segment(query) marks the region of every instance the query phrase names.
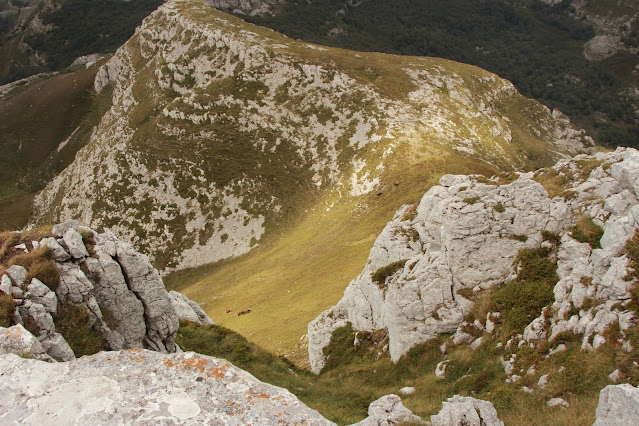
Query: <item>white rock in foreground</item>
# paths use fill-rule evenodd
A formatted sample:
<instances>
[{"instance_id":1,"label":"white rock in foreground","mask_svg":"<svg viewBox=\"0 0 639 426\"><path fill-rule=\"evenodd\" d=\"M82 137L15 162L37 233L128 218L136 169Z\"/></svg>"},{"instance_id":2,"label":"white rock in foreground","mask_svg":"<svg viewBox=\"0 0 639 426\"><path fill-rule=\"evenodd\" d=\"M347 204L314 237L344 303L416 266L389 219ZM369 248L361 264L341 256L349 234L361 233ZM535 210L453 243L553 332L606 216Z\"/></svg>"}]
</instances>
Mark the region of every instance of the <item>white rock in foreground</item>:
<instances>
[{"instance_id":1,"label":"white rock in foreground","mask_svg":"<svg viewBox=\"0 0 639 426\"><path fill-rule=\"evenodd\" d=\"M351 426L390 426L405 422L410 422L410 424L424 424L423 420L414 414L402 404L400 397L394 394L390 394L382 397L370 404L368 410L369 417Z\"/></svg>"},{"instance_id":2,"label":"white rock in foreground","mask_svg":"<svg viewBox=\"0 0 639 426\"><path fill-rule=\"evenodd\" d=\"M596 411L596 420L593 426L621 426L634 425L638 424L639 418L639 389L629 384L622 384L618 385L611 385L607 386L601 391L598 405Z\"/></svg>"},{"instance_id":3,"label":"white rock in foreground","mask_svg":"<svg viewBox=\"0 0 639 426\"><path fill-rule=\"evenodd\" d=\"M18 423L37 424L159 424L258 425L299 424L318 425L333 425L317 412L307 407L287 390L261 382L248 373L223 360L191 353L168 354L136 349L116 352L104 352L65 363L48 363L19 357L13 354L0 356L0 369L2 376L0 383L0 424Z\"/></svg>"},{"instance_id":4,"label":"white rock in foreground","mask_svg":"<svg viewBox=\"0 0 639 426\"><path fill-rule=\"evenodd\" d=\"M503 422L499 420L497 413L494 407L490 402L469 397L464 397L456 395L443 402L443 408L437 415L431 416L431 422L433 426L504 426Z\"/></svg>"}]
</instances>

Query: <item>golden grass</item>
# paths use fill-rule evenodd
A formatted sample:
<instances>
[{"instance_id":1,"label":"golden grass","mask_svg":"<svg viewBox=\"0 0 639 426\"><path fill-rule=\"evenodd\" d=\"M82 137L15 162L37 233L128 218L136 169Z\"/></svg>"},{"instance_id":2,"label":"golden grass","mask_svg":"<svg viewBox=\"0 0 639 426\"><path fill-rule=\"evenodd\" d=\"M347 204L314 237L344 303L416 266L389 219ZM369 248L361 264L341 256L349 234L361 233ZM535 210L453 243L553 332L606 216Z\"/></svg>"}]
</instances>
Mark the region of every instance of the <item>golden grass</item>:
<instances>
[{"instance_id":1,"label":"golden grass","mask_svg":"<svg viewBox=\"0 0 639 426\"><path fill-rule=\"evenodd\" d=\"M199 303L217 323L240 333L266 349L280 355L285 355L299 365L307 365L307 349L299 347L299 340L307 331L307 325L320 313L339 301L347 284L359 274L363 268L374 240L401 205L418 202L428 188L434 184L443 173L481 172L491 175L494 171L471 159L441 153L437 156L425 149L419 159L413 145L401 148L393 161L399 163L387 168L391 170L384 178L380 197L375 193L358 198L348 197L338 198L334 192L316 203L314 208L296 222L283 228L280 237L261 242L259 247L244 256L212 265L171 274L165 280L167 287L178 290ZM238 317L236 312L251 309L252 313ZM326 207L334 202L333 208L327 212ZM233 312L226 314L227 308Z\"/></svg>"}]
</instances>

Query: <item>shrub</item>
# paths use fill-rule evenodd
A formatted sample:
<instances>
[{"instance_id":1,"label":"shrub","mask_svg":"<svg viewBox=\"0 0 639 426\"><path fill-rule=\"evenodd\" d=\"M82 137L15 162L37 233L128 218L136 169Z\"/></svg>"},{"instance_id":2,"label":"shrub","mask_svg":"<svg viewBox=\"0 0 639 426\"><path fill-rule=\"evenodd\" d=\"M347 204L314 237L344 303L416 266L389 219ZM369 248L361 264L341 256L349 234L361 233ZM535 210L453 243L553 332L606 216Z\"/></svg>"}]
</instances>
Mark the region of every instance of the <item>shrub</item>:
<instances>
[{"instance_id":1,"label":"shrub","mask_svg":"<svg viewBox=\"0 0 639 426\"><path fill-rule=\"evenodd\" d=\"M77 357L94 354L103 349L103 339L100 333L88 326L89 317L89 313L86 307L82 305L77 305L70 303L62 303L58 305L57 313L54 320L56 331L62 335L74 352Z\"/></svg>"},{"instance_id":2,"label":"shrub","mask_svg":"<svg viewBox=\"0 0 639 426\"><path fill-rule=\"evenodd\" d=\"M392 263L376 270L371 276L372 281L377 283L380 287L384 285L386 278L387 278L395 273L399 270L403 268L408 259L404 259Z\"/></svg>"},{"instance_id":3,"label":"shrub","mask_svg":"<svg viewBox=\"0 0 639 426\"><path fill-rule=\"evenodd\" d=\"M600 240L604 232L602 228L593 222L592 218L585 215L582 215L571 229L571 236L578 241L584 243L588 243L594 249L601 248Z\"/></svg>"}]
</instances>

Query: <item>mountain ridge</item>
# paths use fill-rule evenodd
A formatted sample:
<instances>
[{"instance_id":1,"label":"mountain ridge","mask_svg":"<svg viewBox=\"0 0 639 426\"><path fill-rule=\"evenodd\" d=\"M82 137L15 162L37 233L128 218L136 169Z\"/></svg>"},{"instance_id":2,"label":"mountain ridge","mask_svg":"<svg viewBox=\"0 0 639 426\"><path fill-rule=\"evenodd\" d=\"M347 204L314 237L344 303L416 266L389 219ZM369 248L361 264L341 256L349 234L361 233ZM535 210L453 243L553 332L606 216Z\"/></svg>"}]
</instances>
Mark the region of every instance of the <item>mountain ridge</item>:
<instances>
[{"instance_id":1,"label":"mountain ridge","mask_svg":"<svg viewBox=\"0 0 639 426\"><path fill-rule=\"evenodd\" d=\"M203 3L170 1L145 20L136 33L97 74L96 89L114 84L113 107L103 118L88 146L78 153L76 160L36 198L34 221L56 221L80 215L84 222L97 226L110 226L133 242L147 240L140 248L165 272L195 266L248 252L262 238L266 228L299 211L294 193L311 202L326 189L358 197L378 189L385 169L399 145L415 146L418 163L427 149L445 157L455 152L480 158L490 168L525 168L534 163L548 163L562 151L575 154L593 142L558 112L553 112L518 95L512 85L479 69L443 60L354 53L296 42L210 9ZM174 248L170 254L165 250L169 240ZM188 150L177 148L188 139ZM175 169L190 170L177 176Z\"/></svg>"}]
</instances>

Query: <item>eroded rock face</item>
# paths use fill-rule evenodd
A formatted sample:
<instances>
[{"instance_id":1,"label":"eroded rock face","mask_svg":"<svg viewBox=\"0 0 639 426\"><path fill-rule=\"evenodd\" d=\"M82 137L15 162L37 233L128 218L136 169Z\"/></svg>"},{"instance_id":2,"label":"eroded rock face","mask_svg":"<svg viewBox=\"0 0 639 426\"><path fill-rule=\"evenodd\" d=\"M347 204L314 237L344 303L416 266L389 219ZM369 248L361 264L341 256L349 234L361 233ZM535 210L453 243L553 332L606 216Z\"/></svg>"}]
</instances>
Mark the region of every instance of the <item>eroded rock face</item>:
<instances>
[{"instance_id":1,"label":"eroded rock face","mask_svg":"<svg viewBox=\"0 0 639 426\"><path fill-rule=\"evenodd\" d=\"M37 331L37 338L48 355L59 361L68 361L75 358L74 352L61 334L57 332L54 320L61 305L68 304L80 306L88 312L88 323L77 325L91 327L103 336L106 350L142 348L163 352L174 352L178 349L174 340L178 327L178 318L185 315L190 320L204 324L213 323L198 305L179 293L174 292L172 297L167 293L159 273L152 266L147 257L137 252L128 244L121 241L110 231L99 234L88 228L84 228L76 220L55 226L52 233L60 238L48 237L33 245L48 247L60 273L60 282L55 292L35 278L27 282L27 270L19 265L8 269L1 282L0 291L13 295L17 305L14 324L31 323ZM181 314L176 314L176 300L180 300ZM79 231L88 236L86 244Z\"/></svg>"},{"instance_id":2,"label":"eroded rock face","mask_svg":"<svg viewBox=\"0 0 639 426\"><path fill-rule=\"evenodd\" d=\"M601 391L598 405L596 411L596 420L593 426L619 426L636 424L639 417L639 389L629 384L621 384L619 385L611 385L607 386Z\"/></svg>"},{"instance_id":3,"label":"eroded rock face","mask_svg":"<svg viewBox=\"0 0 639 426\"><path fill-rule=\"evenodd\" d=\"M476 182L472 177L446 175L440 181L440 186L433 187L425 195L418 206L401 208L375 242L364 270L348 287L341 301L309 324L309 353L313 371L318 372L323 366L323 355L321 349L329 343L332 331L350 321L356 330L372 330L387 328L389 333L389 349L392 360L396 361L411 347L443 333L454 333L472 303L457 293L462 289L489 288L514 276L513 263L519 249L533 247L541 242L541 230L558 231L572 224L570 211L562 199L549 199L543 187L528 177L504 186L489 185ZM372 274L388 265L405 260L405 264L395 272L380 282L373 281ZM515 238L520 235L530 236L525 243ZM503 212L495 211L497 205L505 206Z\"/></svg>"},{"instance_id":4,"label":"eroded rock face","mask_svg":"<svg viewBox=\"0 0 639 426\"><path fill-rule=\"evenodd\" d=\"M563 160L551 169L522 175L514 182L502 185L481 183L474 177L446 175L440 179L440 185L430 189L417 206L406 206L399 210L377 239L362 273L350 283L339 303L316 318L308 327L309 353L312 369L317 374L325 364L322 350L329 342L333 331L349 322L357 330L388 329L390 358L395 362L413 346L443 333L455 333L456 343L461 343L464 336L473 337L457 329L473 304L463 296L465 292L484 290L516 278L514 262L519 250L537 248L551 243L543 240L542 231L557 235L558 281L554 289L553 313L546 318L543 313L527 327L522 338L526 341L552 339L561 332L568 331L583 335L583 349L597 347L605 342L602 332L611 324L618 323L622 332L632 327L636 320L635 314L623 308L633 282L626 280L628 260L623 251L627 241L639 227L639 152L633 149L619 149L614 152ZM583 214L604 230L599 249L573 239L570 229ZM553 178L562 180L563 196L550 197L541 183ZM586 299L597 300L596 304L583 309ZM385 269L386 273L375 282L374 277ZM580 310L578 315L569 315L575 308Z\"/></svg>"},{"instance_id":5,"label":"eroded rock face","mask_svg":"<svg viewBox=\"0 0 639 426\"><path fill-rule=\"evenodd\" d=\"M456 395L443 402L443 408L437 415L431 416L431 422L433 426L503 426L504 424L498 417L495 409L491 402L477 399L470 397L464 397Z\"/></svg>"},{"instance_id":6,"label":"eroded rock face","mask_svg":"<svg viewBox=\"0 0 639 426\"><path fill-rule=\"evenodd\" d=\"M231 425L249 424L270 425L288 424L333 425L318 413L305 405L287 390L261 382L248 373L223 360L191 353L165 354L144 350L127 350L114 352L103 352L64 363L47 363L11 355L0 355L0 369L2 376L0 383L0 423L54 424L145 424L149 423Z\"/></svg>"}]
</instances>

